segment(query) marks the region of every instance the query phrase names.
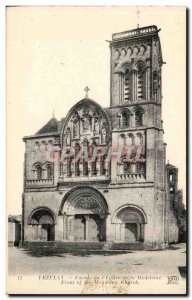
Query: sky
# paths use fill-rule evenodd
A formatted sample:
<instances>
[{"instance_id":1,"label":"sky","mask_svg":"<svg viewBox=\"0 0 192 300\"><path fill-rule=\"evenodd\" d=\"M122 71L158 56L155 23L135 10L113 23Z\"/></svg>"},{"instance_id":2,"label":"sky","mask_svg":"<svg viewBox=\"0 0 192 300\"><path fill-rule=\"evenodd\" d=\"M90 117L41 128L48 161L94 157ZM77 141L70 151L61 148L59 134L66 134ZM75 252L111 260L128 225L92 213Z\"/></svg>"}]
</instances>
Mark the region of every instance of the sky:
<instances>
[{"instance_id":1,"label":"sky","mask_svg":"<svg viewBox=\"0 0 192 300\"><path fill-rule=\"evenodd\" d=\"M23 189L23 171L24 149L23 136L35 134L40 128L52 118L53 113L58 120L65 116L71 107L85 96L84 87L89 86L89 97L104 107L110 106L110 53L108 41L114 33L136 28L138 22L137 7L131 7L8 7L7 12L7 46L6 50L7 56L7 184L7 205L8 213L15 214L21 213L21 200ZM139 7L139 27L156 25L162 29L159 33L164 63L162 73L162 87L163 93L162 112L163 126L165 131L164 140L167 144L167 161L179 168L179 188L183 189L185 202L186 168L186 38L185 7L150 7Z\"/></svg>"}]
</instances>

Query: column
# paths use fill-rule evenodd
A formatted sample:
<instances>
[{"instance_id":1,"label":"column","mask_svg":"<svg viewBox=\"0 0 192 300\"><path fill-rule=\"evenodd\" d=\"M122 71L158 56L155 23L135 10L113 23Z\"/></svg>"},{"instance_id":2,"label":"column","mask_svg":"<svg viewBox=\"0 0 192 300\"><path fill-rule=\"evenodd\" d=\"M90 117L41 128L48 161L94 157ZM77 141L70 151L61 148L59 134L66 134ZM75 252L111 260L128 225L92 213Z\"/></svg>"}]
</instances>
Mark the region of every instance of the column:
<instances>
[{"instance_id":1,"label":"column","mask_svg":"<svg viewBox=\"0 0 192 300\"><path fill-rule=\"evenodd\" d=\"M69 216L68 219L68 223L67 221L68 226L67 231L68 232L67 239L71 241L74 241L74 214L73 216Z\"/></svg>"},{"instance_id":2,"label":"column","mask_svg":"<svg viewBox=\"0 0 192 300\"><path fill-rule=\"evenodd\" d=\"M108 215L106 218L106 241L113 241L114 239L114 228L115 224L112 224L111 221L111 215Z\"/></svg>"},{"instance_id":3,"label":"column","mask_svg":"<svg viewBox=\"0 0 192 300\"><path fill-rule=\"evenodd\" d=\"M140 224L140 241L143 242L144 242L144 224Z\"/></svg>"},{"instance_id":4,"label":"column","mask_svg":"<svg viewBox=\"0 0 192 300\"><path fill-rule=\"evenodd\" d=\"M85 240L88 241L89 239L89 215L85 215Z\"/></svg>"},{"instance_id":5,"label":"column","mask_svg":"<svg viewBox=\"0 0 192 300\"><path fill-rule=\"evenodd\" d=\"M64 221L64 217L63 215L59 215L57 218L57 224L55 226L55 240L56 240L60 241L64 239L64 233L63 231L64 225L63 226Z\"/></svg>"},{"instance_id":6,"label":"column","mask_svg":"<svg viewBox=\"0 0 192 300\"><path fill-rule=\"evenodd\" d=\"M41 240L42 232L42 225L38 225L38 229L37 234L38 232L37 236L37 240Z\"/></svg>"},{"instance_id":7,"label":"column","mask_svg":"<svg viewBox=\"0 0 192 300\"><path fill-rule=\"evenodd\" d=\"M132 89L133 101L136 101L137 97L137 72L138 71L134 70L132 72Z\"/></svg>"},{"instance_id":8,"label":"column","mask_svg":"<svg viewBox=\"0 0 192 300\"><path fill-rule=\"evenodd\" d=\"M98 158L96 162L96 172L97 176L100 176L100 158Z\"/></svg>"},{"instance_id":9,"label":"column","mask_svg":"<svg viewBox=\"0 0 192 300\"><path fill-rule=\"evenodd\" d=\"M33 236L32 240L37 240L38 238L38 225L30 225L32 226Z\"/></svg>"},{"instance_id":10,"label":"column","mask_svg":"<svg viewBox=\"0 0 192 300\"><path fill-rule=\"evenodd\" d=\"M126 224L124 223L122 223L121 226L121 241L125 241L125 228Z\"/></svg>"},{"instance_id":11,"label":"column","mask_svg":"<svg viewBox=\"0 0 192 300\"><path fill-rule=\"evenodd\" d=\"M99 240L101 241L105 241L106 239L106 219L105 215L101 215L100 218L100 233Z\"/></svg>"},{"instance_id":12,"label":"column","mask_svg":"<svg viewBox=\"0 0 192 300\"><path fill-rule=\"evenodd\" d=\"M120 224L115 224L115 241L119 241L120 243L121 239L121 224L119 223Z\"/></svg>"},{"instance_id":13,"label":"column","mask_svg":"<svg viewBox=\"0 0 192 300\"><path fill-rule=\"evenodd\" d=\"M124 81L123 83L124 79L124 74L120 73L119 74L119 102L122 103L123 102L124 94Z\"/></svg>"}]
</instances>

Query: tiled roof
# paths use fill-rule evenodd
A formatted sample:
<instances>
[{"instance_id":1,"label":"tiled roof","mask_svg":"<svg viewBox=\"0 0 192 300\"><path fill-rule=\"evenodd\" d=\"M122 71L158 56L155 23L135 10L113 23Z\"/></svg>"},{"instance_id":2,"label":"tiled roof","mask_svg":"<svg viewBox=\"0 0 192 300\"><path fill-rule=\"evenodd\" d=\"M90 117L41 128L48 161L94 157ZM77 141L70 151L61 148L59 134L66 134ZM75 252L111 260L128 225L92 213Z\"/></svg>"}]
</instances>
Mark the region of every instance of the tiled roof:
<instances>
[{"instance_id":1,"label":"tiled roof","mask_svg":"<svg viewBox=\"0 0 192 300\"><path fill-rule=\"evenodd\" d=\"M55 117L52 117L37 133L35 134L41 134L46 133L57 132L58 130L58 123L59 123Z\"/></svg>"}]
</instances>

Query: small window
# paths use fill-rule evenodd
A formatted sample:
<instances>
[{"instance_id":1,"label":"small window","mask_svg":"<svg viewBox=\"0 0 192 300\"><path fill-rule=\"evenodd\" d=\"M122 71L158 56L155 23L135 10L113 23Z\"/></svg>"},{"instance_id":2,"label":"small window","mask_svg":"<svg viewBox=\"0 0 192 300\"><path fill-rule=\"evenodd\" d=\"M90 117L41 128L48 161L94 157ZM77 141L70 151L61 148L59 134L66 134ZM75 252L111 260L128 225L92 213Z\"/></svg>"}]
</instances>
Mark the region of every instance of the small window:
<instances>
[{"instance_id":1,"label":"small window","mask_svg":"<svg viewBox=\"0 0 192 300\"><path fill-rule=\"evenodd\" d=\"M170 174L169 179L171 181L173 181L173 174Z\"/></svg>"},{"instance_id":2,"label":"small window","mask_svg":"<svg viewBox=\"0 0 192 300\"><path fill-rule=\"evenodd\" d=\"M47 169L46 167L47 171L47 179L52 179L53 177L53 170L51 165L47 165Z\"/></svg>"},{"instance_id":3,"label":"small window","mask_svg":"<svg viewBox=\"0 0 192 300\"><path fill-rule=\"evenodd\" d=\"M36 168L36 177L38 180L42 179L42 169L41 165L37 165Z\"/></svg>"},{"instance_id":4,"label":"small window","mask_svg":"<svg viewBox=\"0 0 192 300\"><path fill-rule=\"evenodd\" d=\"M172 186L170 189L170 194L173 194L174 192L174 190Z\"/></svg>"}]
</instances>

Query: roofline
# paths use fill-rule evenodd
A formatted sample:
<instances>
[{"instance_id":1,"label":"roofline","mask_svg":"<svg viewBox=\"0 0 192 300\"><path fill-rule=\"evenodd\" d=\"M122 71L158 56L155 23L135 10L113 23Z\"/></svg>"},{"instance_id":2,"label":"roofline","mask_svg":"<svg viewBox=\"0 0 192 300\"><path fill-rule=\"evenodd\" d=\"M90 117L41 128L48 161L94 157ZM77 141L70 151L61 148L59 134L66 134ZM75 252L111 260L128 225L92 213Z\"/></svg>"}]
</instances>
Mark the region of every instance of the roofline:
<instances>
[{"instance_id":1,"label":"roofline","mask_svg":"<svg viewBox=\"0 0 192 300\"><path fill-rule=\"evenodd\" d=\"M24 136L23 139L24 143L26 141L24 140L35 139L45 137L58 136L61 134L58 132L52 132L50 133L45 133L32 135L28 136Z\"/></svg>"},{"instance_id":2,"label":"roofline","mask_svg":"<svg viewBox=\"0 0 192 300\"><path fill-rule=\"evenodd\" d=\"M123 41L131 39L139 38L145 36L159 35L158 34L158 32L162 29L158 29L156 25L149 25L151 26L147 26L124 31L115 33L112 36L112 41L107 41L110 43L114 43Z\"/></svg>"}]
</instances>

